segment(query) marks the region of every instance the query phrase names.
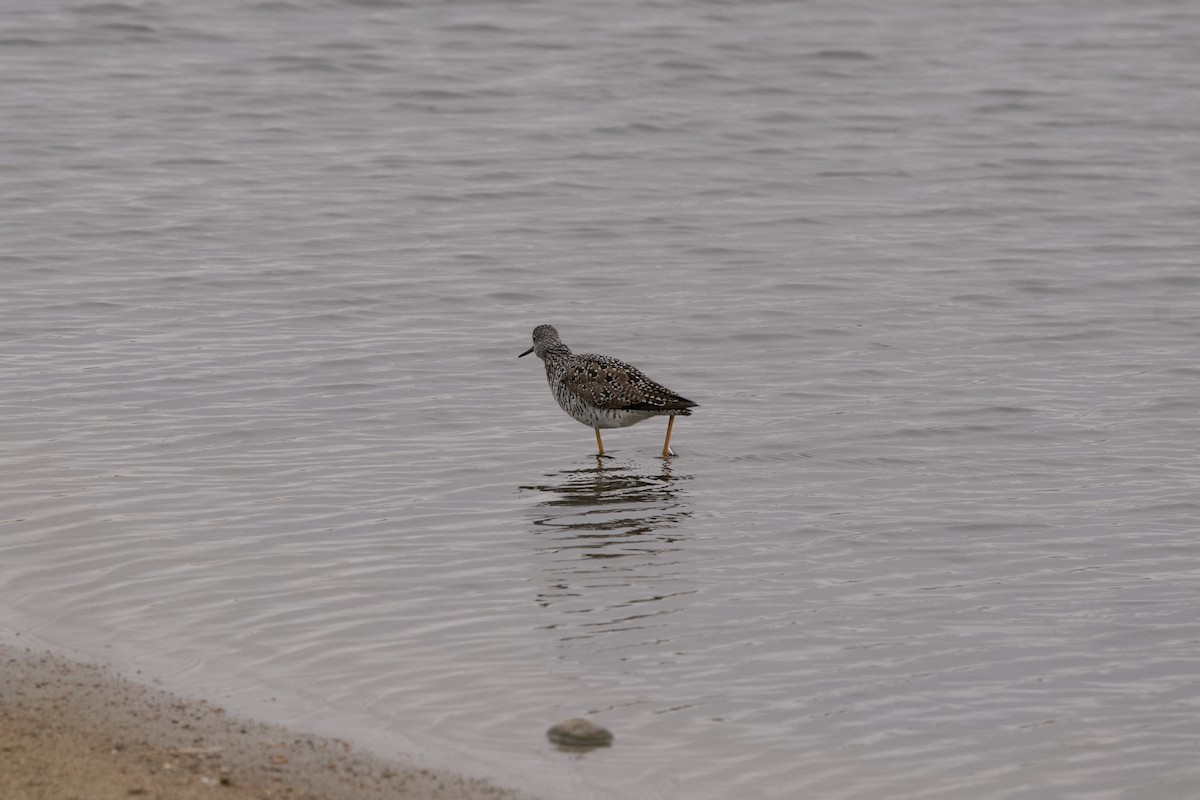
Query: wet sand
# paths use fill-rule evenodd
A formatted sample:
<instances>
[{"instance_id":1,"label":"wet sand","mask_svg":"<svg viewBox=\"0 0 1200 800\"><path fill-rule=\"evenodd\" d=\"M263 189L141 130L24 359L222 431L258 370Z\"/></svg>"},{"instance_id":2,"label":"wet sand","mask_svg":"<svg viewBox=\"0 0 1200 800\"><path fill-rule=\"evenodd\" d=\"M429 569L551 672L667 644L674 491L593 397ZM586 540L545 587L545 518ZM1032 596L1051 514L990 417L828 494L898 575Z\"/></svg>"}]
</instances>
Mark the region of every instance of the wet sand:
<instances>
[{"instance_id":1,"label":"wet sand","mask_svg":"<svg viewBox=\"0 0 1200 800\"><path fill-rule=\"evenodd\" d=\"M98 800L141 798L248 800L372 800L376 798L435 800L527 800L528 796L459 775L395 763L353 749L348 743L232 717L217 705L201 700L189 700L127 680L106 667L75 662L56 655L0 646L0 796L8 800Z\"/></svg>"}]
</instances>

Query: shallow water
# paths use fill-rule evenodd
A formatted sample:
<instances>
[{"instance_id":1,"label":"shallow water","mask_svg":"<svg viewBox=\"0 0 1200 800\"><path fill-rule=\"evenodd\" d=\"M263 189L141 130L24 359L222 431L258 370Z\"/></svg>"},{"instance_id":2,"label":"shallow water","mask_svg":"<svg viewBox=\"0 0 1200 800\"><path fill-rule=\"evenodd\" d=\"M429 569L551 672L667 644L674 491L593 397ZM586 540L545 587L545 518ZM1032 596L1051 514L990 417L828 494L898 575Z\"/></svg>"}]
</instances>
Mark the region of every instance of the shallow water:
<instances>
[{"instance_id":1,"label":"shallow water","mask_svg":"<svg viewBox=\"0 0 1200 800\"><path fill-rule=\"evenodd\" d=\"M555 798L1182 797L1200 785L1200 656L1197 356L1200 340L1198 11L1187 3L796 4L299 2L19 4L0 35L0 150L5 154L0 235L0 632L137 668L179 690L220 695L229 707L482 772ZM657 459L665 424L655 420L605 435L613 458L597 462L592 434L557 410L534 359L515 360L538 322L554 323L572 348L621 356L702 406L674 427L675 460ZM543 737L549 724L583 714L614 730L616 746L581 757L560 754Z\"/></svg>"}]
</instances>

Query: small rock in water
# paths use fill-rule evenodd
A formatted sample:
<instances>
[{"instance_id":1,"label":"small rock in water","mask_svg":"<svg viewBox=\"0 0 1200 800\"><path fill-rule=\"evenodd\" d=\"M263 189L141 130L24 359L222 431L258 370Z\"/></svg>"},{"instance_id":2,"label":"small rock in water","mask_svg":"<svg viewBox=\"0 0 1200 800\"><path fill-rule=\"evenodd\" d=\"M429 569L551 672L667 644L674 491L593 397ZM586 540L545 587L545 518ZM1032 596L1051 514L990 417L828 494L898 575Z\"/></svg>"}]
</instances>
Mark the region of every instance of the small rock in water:
<instances>
[{"instance_id":1,"label":"small rock in water","mask_svg":"<svg viewBox=\"0 0 1200 800\"><path fill-rule=\"evenodd\" d=\"M547 732L547 736L551 742L562 747L585 748L591 748L611 745L614 735L608 730L585 719L579 718L564 720L550 728Z\"/></svg>"}]
</instances>

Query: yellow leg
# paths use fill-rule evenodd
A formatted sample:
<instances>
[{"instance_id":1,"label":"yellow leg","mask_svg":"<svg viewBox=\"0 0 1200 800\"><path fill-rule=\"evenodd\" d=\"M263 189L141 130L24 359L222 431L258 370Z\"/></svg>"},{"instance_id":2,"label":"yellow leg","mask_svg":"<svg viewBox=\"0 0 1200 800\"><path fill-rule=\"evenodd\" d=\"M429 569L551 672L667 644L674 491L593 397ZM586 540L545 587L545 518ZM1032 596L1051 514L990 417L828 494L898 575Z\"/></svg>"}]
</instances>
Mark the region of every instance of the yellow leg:
<instances>
[{"instance_id":1,"label":"yellow leg","mask_svg":"<svg viewBox=\"0 0 1200 800\"><path fill-rule=\"evenodd\" d=\"M595 432L598 449L599 450L598 455L603 456L604 454L604 449L599 428L595 428Z\"/></svg>"},{"instance_id":2,"label":"yellow leg","mask_svg":"<svg viewBox=\"0 0 1200 800\"><path fill-rule=\"evenodd\" d=\"M673 452L670 450L669 445L673 425L675 417L674 415L670 415L663 449L662 456L665 459L673 455Z\"/></svg>"}]
</instances>

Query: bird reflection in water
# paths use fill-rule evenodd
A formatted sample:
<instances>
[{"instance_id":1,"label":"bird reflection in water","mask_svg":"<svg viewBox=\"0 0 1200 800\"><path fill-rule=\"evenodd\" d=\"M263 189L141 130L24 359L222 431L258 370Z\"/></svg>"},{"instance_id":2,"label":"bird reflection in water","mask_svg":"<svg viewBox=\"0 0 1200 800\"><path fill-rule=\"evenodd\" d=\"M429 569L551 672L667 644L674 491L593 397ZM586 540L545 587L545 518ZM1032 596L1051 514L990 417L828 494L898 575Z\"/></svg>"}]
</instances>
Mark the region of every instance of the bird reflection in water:
<instances>
[{"instance_id":1,"label":"bird reflection in water","mask_svg":"<svg viewBox=\"0 0 1200 800\"><path fill-rule=\"evenodd\" d=\"M520 488L543 495L534 510L533 522L546 583L536 599L539 605L563 612L548 628L563 628L564 639L647 628L650 617L668 614L684 605L680 597L695 592L689 574L689 556L678 528L691 516L684 486L691 476L676 474L667 463L649 472L629 464L624 466L605 464L598 459L596 468L577 468L550 475L545 483Z\"/></svg>"},{"instance_id":2,"label":"bird reflection in water","mask_svg":"<svg viewBox=\"0 0 1200 800\"><path fill-rule=\"evenodd\" d=\"M553 483L520 487L524 490L536 490L548 494L539 504L534 524L568 536L558 538L558 549L584 549L582 555L595 558L620 557L630 548L639 553L653 552L655 544L668 545L676 540L669 531L690 515L680 497L680 483L689 478L672 474L670 467L665 465L654 473L640 474L632 470L604 466L598 460L596 468L571 469L548 477L556 479Z\"/></svg>"}]
</instances>

